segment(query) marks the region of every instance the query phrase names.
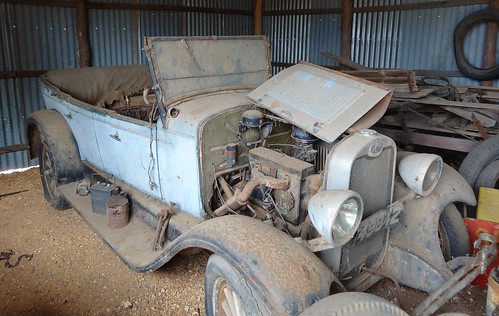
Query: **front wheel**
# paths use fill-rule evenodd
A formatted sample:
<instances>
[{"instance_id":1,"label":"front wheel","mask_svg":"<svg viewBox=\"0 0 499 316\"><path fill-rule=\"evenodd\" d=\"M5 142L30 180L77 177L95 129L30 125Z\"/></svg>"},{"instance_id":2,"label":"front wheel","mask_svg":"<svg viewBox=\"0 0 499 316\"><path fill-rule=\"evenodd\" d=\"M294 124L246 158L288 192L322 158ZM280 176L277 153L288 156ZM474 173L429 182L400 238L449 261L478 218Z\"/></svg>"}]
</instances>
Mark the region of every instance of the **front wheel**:
<instances>
[{"instance_id":1,"label":"front wheel","mask_svg":"<svg viewBox=\"0 0 499 316\"><path fill-rule=\"evenodd\" d=\"M271 315L270 310L258 290L249 284L245 276L232 265L220 256L215 254L209 257L206 269L205 280L205 302L206 314L209 316L215 316L224 315L228 316Z\"/></svg>"}]
</instances>

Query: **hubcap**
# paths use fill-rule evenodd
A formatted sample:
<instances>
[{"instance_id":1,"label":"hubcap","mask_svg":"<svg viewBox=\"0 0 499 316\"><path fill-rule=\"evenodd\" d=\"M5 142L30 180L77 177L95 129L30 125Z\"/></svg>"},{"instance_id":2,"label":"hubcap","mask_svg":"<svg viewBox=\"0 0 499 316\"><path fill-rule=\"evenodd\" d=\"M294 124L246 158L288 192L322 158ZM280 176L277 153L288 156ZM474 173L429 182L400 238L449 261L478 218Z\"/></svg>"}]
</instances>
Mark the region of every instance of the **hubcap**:
<instances>
[{"instance_id":1,"label":"hubcap","mask_svg":"<svg viewBox=\"0 0 499 316\"><path fill-rule=\"evenodd\" d=\"M218 278L215 283L213 299L214 301L215 315L232 316L246 316L242 306L242 303L239 297L236 293L224 279Z\"/></svg>"}]
</instances>

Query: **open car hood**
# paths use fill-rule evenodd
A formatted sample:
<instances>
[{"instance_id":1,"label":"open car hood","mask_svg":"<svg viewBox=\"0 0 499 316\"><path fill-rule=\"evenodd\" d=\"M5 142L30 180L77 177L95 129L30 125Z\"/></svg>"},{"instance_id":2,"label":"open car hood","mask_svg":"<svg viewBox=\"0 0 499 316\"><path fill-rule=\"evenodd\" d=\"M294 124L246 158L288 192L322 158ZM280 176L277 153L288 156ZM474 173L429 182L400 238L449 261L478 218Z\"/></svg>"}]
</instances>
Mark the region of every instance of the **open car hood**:
<instances>
[{"instance_id":1,"label":"open car hood","mask_svg":"<svg viewBox=\"0 0 499 316\"><path fill-rule=\"evenodd\" d=\"M353 131L370 127L380 119L387 109L392 93L392 89L375 83L307 63L300 63L284 70L267 81L249 94L248 98L257 103L257 105L274 113L321 139L327 142L334 142L344 131Z\"/></svg>"},{"instance_id":2,"label":"open car hood","mask_svg":"<svg viewBox=\"0 0 499 316\"><path fill-rule=\"evenodd\" d=\"M147 55L154 85L159 89L159 97L165 107L183 96L213 89L223 89L228 87L255 88L267 80L270 76L270 68L268 46L265 36L254 36L220 37L145 37L145 49Z\"/></svg>"}]
</instances>

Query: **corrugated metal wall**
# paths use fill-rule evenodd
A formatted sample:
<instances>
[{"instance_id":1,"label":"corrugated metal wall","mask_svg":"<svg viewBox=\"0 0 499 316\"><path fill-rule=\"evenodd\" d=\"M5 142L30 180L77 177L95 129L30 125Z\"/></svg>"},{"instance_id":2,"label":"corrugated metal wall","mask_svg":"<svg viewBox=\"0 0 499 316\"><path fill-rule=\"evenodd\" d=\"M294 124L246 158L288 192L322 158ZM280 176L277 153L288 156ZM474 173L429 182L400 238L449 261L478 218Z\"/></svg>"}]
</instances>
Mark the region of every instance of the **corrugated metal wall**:
<instances>
[{"instance_id":1,"label":"corrugated metal wall","mask_svg":"<svg viewBox=\"0 0 499 316\"><path fill-rule=\"evenodd\" d=\"M0 8L0 31L2 44L0 70L19 71L53 69L77 66L75 53L76 49L74 15L75 9L48 7L33 5L16 5L1 3ZM37 78L22 78L12 79L0 79L0 115L2 123L0 138L0 147L25 143L26 136L24 127L26 118L30 113L44 107L40 94ZM5 170L22 167L36 163L36 161L29 161L27 151L5 154L0 155L0 170Z\"/></svg>"},{"instance_id":2,"label":"corrugated metal wall","mask_svg":"<svg viewBox=\"0 0 499 316\"><path fill-rule=\"evenodd\" d=\"M144 36L211 35L249 35L252 29L252 16L205 13L188 13L159 11L103 10L88 9L89 35L92 66L132 64L146 62L142 49ZM22 71L59 69L79 66L74 8L0 3L0 71ZM44 107L39 88L39 78L19 78L15 79L0 79L0 147L26 143L25 121L29 114ZM253 1L209 0L141 0L145 4L178 5L184 4L191 6L246 10L252 10ZM37 160L29 161L27 151L5 154L0 154L0 171L37 164ZM100 2L117 3L132 3L132 0L100 0Z\"/></svg>"},{"instance_id":3,"label":"corrugated metal wall","mask_svg":"<svg viewBox=\"0 0 499 316\"><path fill-rule=\"evenodd\" d=\"M487 5L470 5L458 7L353 14L352 59L368 67L446 70L457 70L454 58L452 35L454 28L461 19L473 12L487 7ZM252 17L248 15L237 15L214 13L194 13L159 11L104 10L92 9L88 12L91 53L91 64L95 66L140 63L145 63L146 59L141 49L144 36L209 35L246 35L252 33ZM0 71L37 70L78 67L77 42L75 35L75 9L16 4L0 3ZM334 65L333 61L320 55L322 50L340 55L341 18L339 14L287 15L264 16L263 34L268 35L271 45L271 61L279 63L295 63L302 60L324 65ZM19 79L0 79L0 147L25 143L24 125L27 115L43 106L36 77ZM146 4L183 5L252 11L253 0L238 1L226 0L140 0ZM342 0L266 0L264 11L292 10L326 8L340 9ZM472 32L465 43L468 58L476 65L481 65L482 53L484 45L484 29L480 28ZM22 167L31 163L25 151L0 155L0 170ZM428 2L431 0L354 0L354 7L378 6ZM460 84L478 84L474 80L453 77L452 82ZM131 0L106 0L112 3L138 3ZM273 72L281 71L283 66L275 66Z\"/></svg>"}]
</instances>

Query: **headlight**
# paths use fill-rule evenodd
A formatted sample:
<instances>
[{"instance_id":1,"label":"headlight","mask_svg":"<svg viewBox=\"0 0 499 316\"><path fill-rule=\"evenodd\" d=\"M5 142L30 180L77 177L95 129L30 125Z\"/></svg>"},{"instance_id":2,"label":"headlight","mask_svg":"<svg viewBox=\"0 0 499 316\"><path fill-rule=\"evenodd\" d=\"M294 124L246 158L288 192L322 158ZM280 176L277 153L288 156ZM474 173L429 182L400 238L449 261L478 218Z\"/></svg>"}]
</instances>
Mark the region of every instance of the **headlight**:
<instances>
[{"instance_id":1,"label":"headlight","mask_svg":"<svg viewBox=\"0 0 499 316\"><path fill-rule=\"evenodd\" d=\"M407 156L400 161L398 165L398 170L400 175L408 187L417 194L422 196L426 196L430 194L436 186L441 175L443 164L442 158L440 156L432 154L412 154Z\"/></svg>"},{"instance_id":2,"label":"headlight","mask_svg":"<svg viewBox=\"0 0 499 316\"><path fill-rule=\"evenodd\" d=\"M314 226L324 239L333 246L339 246L348 242L353 236L359 225L363 212L363 203L359 194L349 190L327 190L319 192L311 198L308 209L311 221Z\"/></svg>"}]
</instances>

